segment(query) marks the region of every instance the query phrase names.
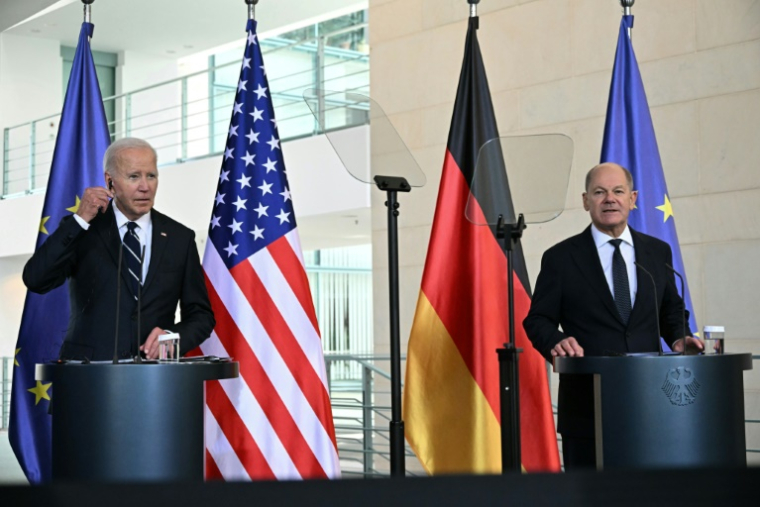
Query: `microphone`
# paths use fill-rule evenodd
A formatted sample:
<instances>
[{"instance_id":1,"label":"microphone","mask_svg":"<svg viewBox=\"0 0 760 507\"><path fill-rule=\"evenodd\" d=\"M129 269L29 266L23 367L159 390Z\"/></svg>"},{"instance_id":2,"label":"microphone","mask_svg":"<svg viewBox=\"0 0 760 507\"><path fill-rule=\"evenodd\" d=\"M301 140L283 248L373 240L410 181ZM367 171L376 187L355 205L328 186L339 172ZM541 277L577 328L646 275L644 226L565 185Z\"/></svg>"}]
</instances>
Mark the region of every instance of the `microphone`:
<instances>
[{"instance_id":1,"label":"microphone","mask_svg":"<svg viewBox=\"0 0 760 507\"><path fill-rule=\"evenodd\" d=\"M141 338L140 340L141 326L141 297L143 274L143 267L145 252L145 245L143 245L141 250L140 263L140 280L138 284L137 293L137 354L135 362L139 364L143 362L140 354Z\"/></svg>"},{"instance_id":2,"label":"microphone","mask_svg":"<svg viewBox=\"0 0 760 507\"><path fill-rule=\"evenodd\" d=\"M666 268L671 272L678 276L680 282L680 286L681 290L680 293L682 300L682 335L684 342L684 354L686 351L686 324L687 320L686 318L685 295L685 291L684 286L685 284L683 276L677 271L669 263L665 263Z\"/></svg>"},{"instance_id":3,"label":"microphone","mask_svg":"<svg viewBox=\"0 0 760 507\"><path fill-rule=\"evenodd\" d=\"M650 279L652 283L654 293L655 313L655 321L657 325L657 341L659 356L664 356L663 351L661 337L661 333L659 321L659 307L657 301L657 294L655 281L653 275L645 268L638 262L634 261L634 264L646 274Z\"/></svg>"},{"instance_id":4,"label":"microphone","mask_svg":"<svg viewBox=\"0 0 760 507\"><path fill-rule=\"evenodd\" d=\"M123 246L119 245L119 251L117 273L117 283L116 306L115 326L113 358L113 364L118 364L118 351L117 353L118 345L119 324L120 304L121 280L122 273L123 251Z\"/></svg>"}]
</instances>

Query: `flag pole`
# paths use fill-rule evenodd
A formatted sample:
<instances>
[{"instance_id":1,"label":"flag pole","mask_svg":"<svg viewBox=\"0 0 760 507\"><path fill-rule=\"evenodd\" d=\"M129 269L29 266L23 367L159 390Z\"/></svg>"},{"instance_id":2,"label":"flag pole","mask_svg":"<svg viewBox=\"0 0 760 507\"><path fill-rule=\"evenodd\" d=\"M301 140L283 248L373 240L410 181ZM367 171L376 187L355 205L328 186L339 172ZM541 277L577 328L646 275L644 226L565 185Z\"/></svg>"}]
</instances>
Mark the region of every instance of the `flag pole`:
<instances>
[{"instance_id":1,"label":"flag pole","mask_svg":"<svg viewBox=\"0 0 760 507\"><path fill-rule=\"evenodd\" d=\"M621 6L623 7L625 16L631 16L631 9L635 2L635 0L620 0ZM629 40L631 37L632 32L630 26L627 30L628 32Z\"/></svg>"},{"instance_id":2,"label":"flag pole","mask_svg":"<svg viewBox=\"0 0 760 507\"><path fill-rule=\"evenodd\" d=\"M245 2L248 6L248 19L250 20L254 20L255 18L255 7L257 3L258 5L259 0L245 0Z\"/></svg>"},{"instance_id":3,"label":"flag pole","mask_svg":"<svg viewBox=\"0 0 760 507\"><path fill-rule=\"evenodd\" d=\"M473 18L478 17L477 6L477 4L481 1L479 0L467 0L470 5L470 17Z\"/></svg>"},{"instance_id":4,"label":"flag pole","mask_svg":"<svg viewBox=\"0 0 760 507\"><path fill-rule=\"evenodd\" d=\"M508 303L508 341L503 348L497 350L499 365L501 433L501 456L502 474L515 473L522 473L521 454L520 407L519 394L519 355L522 351L516 344L514 297L514 278L513 252L515 245L519 240L525 227L524 216L520 214L517 224L505 224L504 219L500 214L496 228L497 239L503 239L504 243L503 248L507 259ZM466 0L470 5L470 18L474 18L476 30L479 27L477 5L481 0Z\"/></svg>"},{"instance_id":5,"label":"flag pole","mask_svg":"<svg viewBox=\"0 0 760 507\"><path fill-rule=\"evenodd\" d=\"M96 0L82 0L83 5L84 21L86 23L91 23L91 5Z\"/></svg>"}]
</instances>

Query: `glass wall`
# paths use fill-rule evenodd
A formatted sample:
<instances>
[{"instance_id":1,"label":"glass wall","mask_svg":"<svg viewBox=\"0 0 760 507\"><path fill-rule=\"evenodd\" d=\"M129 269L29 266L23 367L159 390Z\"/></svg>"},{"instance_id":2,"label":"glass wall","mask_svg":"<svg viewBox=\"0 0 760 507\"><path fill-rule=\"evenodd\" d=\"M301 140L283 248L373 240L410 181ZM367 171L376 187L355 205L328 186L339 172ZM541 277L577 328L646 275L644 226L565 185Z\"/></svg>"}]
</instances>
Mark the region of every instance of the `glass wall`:
<instances>
[{"instance_id":1,"label":"glass wall","mask_svg":"<svg viewBox=\"0 0 760 507\"><path fill-rule=\"evenodd\" d=\"M360 11L260 41L282 140L293 139L319 133L311 113L303 100L303 90L316 88L340 91L354 91L365 94L369 94L369 50L366 11ZM213 151L221 151L225 146L229 117L239 78L239 64L244 48L242 42L240 46L209 57L209 68L232 64L213 73L210 97L212 98ZM345 118L344 125L349 126L364 124L369 120L364 112L364 116Z\"/></svg>"},{"instance_id":2,"label":"glass wall","mask_svg":"<svg viewBox=\"0 0 760 507\"><path fill-rule=\"evenodd\" d=\"M104 96L104 106L108 115L110 128L114 137L135 136L148 140L158 151L160 165L176 164L190 159L220 155L224 149L246 39L242 36L239 45L192 63L194 68L200 70L176 79L119 95ZM279 128L281 142L320 133L317 123L303 100L304 90L319 88L342 92L351 91L369 94L369 69L367 11L360 11L277 36L260 40ZM60 114L4 129L3 178L2 198L43 191L46 185ZM334 125L339 128L363 125L369 122L366 111L345 112L345 108L340 111L345 117Z\"/></svg>"}]
</instances>

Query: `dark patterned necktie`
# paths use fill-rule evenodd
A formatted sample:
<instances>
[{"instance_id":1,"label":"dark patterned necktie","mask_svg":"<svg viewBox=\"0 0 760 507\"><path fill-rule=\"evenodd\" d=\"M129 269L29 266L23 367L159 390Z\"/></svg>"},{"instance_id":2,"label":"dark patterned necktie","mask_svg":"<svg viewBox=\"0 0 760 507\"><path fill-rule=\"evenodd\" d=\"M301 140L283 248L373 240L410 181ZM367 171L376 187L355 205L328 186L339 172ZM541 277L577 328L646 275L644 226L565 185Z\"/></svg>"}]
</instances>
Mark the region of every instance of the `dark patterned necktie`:
<instances>
[{"instance_id":1,"label":"dark patterned necktie","mask_svg":"<svg viewBox=\"0 0 760 507\"><path fill-rule=\"evenodd\" d=\"M620 250L621 239L613 239L608 242L614 246L615 250L613 254L612 265L614 296L616 307L624 323L627 324L630 316L632 306L631 302L628 275L626 265Z\"/></svg>"},{"instance_id":2,"label":"dark patterned necktie","mask_svg":"<svg viewBox=\"0 0 760 507\"><path fill-rule=\"evenodd\" d=\"M123 241L123 255L126 260L126 265L128 269L133 293L136 297L138 290L138 284L142 284L142 275L140 255L141 250L140 241L135 230L138 226L135 222L127 222L127 231L124 236Z\"/></svg>"}]
</instances>

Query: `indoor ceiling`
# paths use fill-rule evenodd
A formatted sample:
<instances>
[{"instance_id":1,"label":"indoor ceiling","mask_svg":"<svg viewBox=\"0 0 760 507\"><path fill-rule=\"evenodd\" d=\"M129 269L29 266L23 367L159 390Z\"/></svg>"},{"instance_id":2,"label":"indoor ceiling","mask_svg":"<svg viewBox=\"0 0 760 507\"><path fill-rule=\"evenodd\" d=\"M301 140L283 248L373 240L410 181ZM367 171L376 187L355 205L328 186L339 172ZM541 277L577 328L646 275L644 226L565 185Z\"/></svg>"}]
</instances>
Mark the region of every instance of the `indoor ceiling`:
<instances>
[{"instance_id":1,"label":"indoor ceiling","mask_svg":"<svg viewBox=\"0 0 760 507\"><path fill-rule=\"evenodd\" d=\"M247 6L243 0L96 0L92 6L92 22L96 25L91 47L97 51L118 52L126 49L149 54L178 58L239 40L247 19ZM83 19L83 5L80 0L2 0L0 11L3 18L17 23L3 33L58 40L65 46L76 46L80 25ZM261 0L256 7L259 34L280 33L321 20L366 8L368 0ZM0 30L6 27L0 21Z\"/></svg>"}]
</instances>

